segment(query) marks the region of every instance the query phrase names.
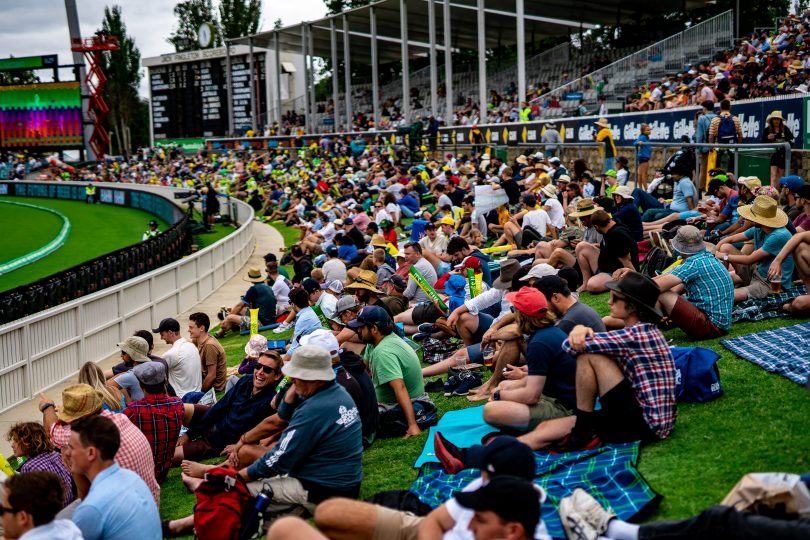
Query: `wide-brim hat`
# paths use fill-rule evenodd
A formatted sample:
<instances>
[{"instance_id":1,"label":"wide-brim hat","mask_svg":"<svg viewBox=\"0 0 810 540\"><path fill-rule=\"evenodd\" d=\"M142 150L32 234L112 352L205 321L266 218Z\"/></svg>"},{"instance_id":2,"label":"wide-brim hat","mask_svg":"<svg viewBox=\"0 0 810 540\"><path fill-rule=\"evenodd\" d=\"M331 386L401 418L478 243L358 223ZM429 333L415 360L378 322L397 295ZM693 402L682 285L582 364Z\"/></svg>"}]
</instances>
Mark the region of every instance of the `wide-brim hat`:
<instances>
[{"instance_id":1,"label":"wide-brim hat","mask_svg":"<svg viewBox=\"0 0 810 540\"><path fill-rule=\"evenodd\" d=\"M137 336L132 336L118 344L119 348L131 358L135 362L141 363L149 361L148 355L148 344L144 338Z\"/></svg>"},{"instance_id":2,"label":"wide-brim hat","mask_svg":"<svg viewBox=\"0 0 810 540\"><path fill-rule=\"evenodd\" d=\"M636 306L645 310L659 317L663 317L662 313L656 306L660 292L660 288L652 279L637 272L631 271L623 276L619 281L609 281L605 283L605 287L610 290L618 293L635 304Z\"/></svg>"},{"instance_id":3,"label":"wide-brim hat","mask_svg":"<svg viewBox=\"0 0 810 540\"><path fill-rule=\"evenodd\" d=\"M332 365L332 358L330 352L321 346L311 345L304 345L297 348L293 354L291 360L282 366L282 372L289 377L309 381L332 381L336 377Z\"/></svg>"},{"instance_id":4,"label":"wide-brim hat","mask_svg":"<svg viewBox=\"0 0 810 540\"><path fill-rule=\"evenodd\" d=\"M768 122L773 119L779 119L783 121L784 123L784 118L783 118L781 110L773 110L766 118L766 122Z\"/></svg>"},{"instance_id":5,"label":"wide-brim hat","mask_svg":"<svg viewBox=\"0 0 810 540\"><path fill-rule=\"evenodd\" d=\"M515 259L504 259L500 265L500 274L498 278L492 282L492 287L501 290L505 290L510 288L513 279L521 267L519 261Z\"/></svg>"},{"instance_id":6,"label":"wide-brim hat","mask_svg":"<svg viewBox=\"0 0 810 540\"><path fill-rule=\"evenodd\" d=\"M706 249L702 233L698 228L691 225L684 225L679 228L675 236L670 242L672 247L684 255L693 255Z\"/></svg>"},{"instance_id":7,"label":"wide-brim hat","mask_svg":"<svg viewBox=\"0 0 810 540\"><path fill-rule=\"evenodd\" d=\"M557 190L555 186L551 184L549 184L540 189L540 191L544 196L548 198L552 198L556 197L557 193Z\"/></svg>"},{"instance_id":8,"label":"wide-brim hat","mask_svg":"<svg viewBox=\"0 0 810 540\"><path fill-rule=\"evenodd\" d=\"M745 219L767 227L778 228L783 227L788 223L789 219L786 213L778 207L777 202L770 197L764 196L757 196L752 205L739 205L738 210L739 214Z\"/></svg>"},{"instance_id":9,"label":"wide-brim hat","mask_svg":"<svg viewBox=\"0 0 810 540\"><path fill-rule=\"evenodd\" d=\"M345 287L346 290L359 289L365 289L380 294L384 293L376 287L376 273L370 270L361 270L352 283Z\"/></svg>"},{"instance_id":10,"label":"wide-brim hat","mask_svg":"<svg viewBox=\"0 0 810 540\"><path fill-rule=\"evenodd\" d=\"M57 416L62 422L69 423L98 412L101 410L103 403L103 398L101 393L89 385L80 383L66 387L62 394L63 403L61 408L56 412Z\"/></svg>"},{"instance_id":11,"label":"wide-brim hat","mask_svg":"<svg viewBox=\"0 0 810 540\"><path fill-rule=\"evenodd\" d=\"M618 195L624 199L633 199L633 189L626 185L621 185L616 187L612 194L613 195Z\"/></svg>"},{"instance_id":12,"label":"wide-brim hat","mask_svg":"<svg viewBox=\"0 0 810 540\"><path fill-rule=\"evenodd\" d=\"M260 283L265 281L265 279L262 275L260 269L256 267L249 268L247 273L243 280L253 283Z\"/></svg>"},{"instance_id":13,"label":"wide-brim hat","mask_svg":"<svg viewBox=\"0 0 810 540\"><path fill-rule=\"evenodd\" d=\"M576 206L577 210L575 212L571 212L568 216L575 217L585 217L591 215L596 211L603 209L594 203L593 199L587 198L578 200Z\"/></svg>"},{"instance_id":14,"label":"wide-brim hat","mask_svg":"<svg viewBox=\"0 0 810 540\"><path fill-rule=\"evenodd\" d=\"M609 128L610 126L608 120L605 118L600 118L599 120L594 122L595 125L605 128Z\"/></svg>"},{"instance_id":15,"label":"wide-brim hat","mask_svg":"<svg viewBox=\"0 0 810 540\"><path fill-rule=\"evenodd\" d=\"M383 235L379 234L374 234L371 239L370 245L374 247L387 248L387 243Z\"/></svg>"},{"instance_id":16,"label":"wide-brim hat","mask_svg":"<svg viewBox=\"0 0 810 540\"><path fill-rule=\"evenodd\" d=\"M527 165L528 163L527 157L525 155L521 155L516 158L516 162L523 165Z\"/></svg>"}]
</instances>

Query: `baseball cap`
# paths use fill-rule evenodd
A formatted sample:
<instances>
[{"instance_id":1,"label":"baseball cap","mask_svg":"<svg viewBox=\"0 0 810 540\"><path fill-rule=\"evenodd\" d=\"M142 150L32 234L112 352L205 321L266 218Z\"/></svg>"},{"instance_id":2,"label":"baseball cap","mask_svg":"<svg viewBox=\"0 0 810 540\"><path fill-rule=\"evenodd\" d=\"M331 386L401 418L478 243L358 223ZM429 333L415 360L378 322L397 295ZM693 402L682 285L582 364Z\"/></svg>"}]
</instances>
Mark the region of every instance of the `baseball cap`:
<instances>
[{"instance_id":1,"label":"baseball cap","mask_svg":"<svg viewBox=\"0 0 810 540\"><path fill-rule=\"evenodd\" d=\"M320 288L324 290L329 290L337 294L342 293L344 288L343 283L339 280L329 280L320 285Z\"/></svg>"},{"instance_id":2,"label":"baseball cap","mask_svg":"<svg viewBox=\"0 0 810 540\"><path fill-rule=\"evenodd\" d=\"M520 281L527 281L532 278L541 278L545 276L552 275L556 275L559 271L546 263L542 263L532 267L528 273L524 277L520 278Z\"/></svg>"},{"instance_id":3,"label":"baseball cap","mask_svg":"<svg viewBox=\"0 0 810 540\"><path fill-rule=\"evenodd\" d=\"M343 225L353 225L353 221L352 218L346 217L348 218L344 218L343 223Z\"/></svg>"},{"instance_id":4,"label":"baseball cap","mask_svg":"<svg viewBox=\"0 0 810 540\"><path fill-rule=\"evenodd\" d=\"M166 331L176 332L180 332L180 324L176 319L172 318L166 318L162 320L157 328L152 330L153 333L160 333Z\"/></svg>"},{"instance_id":5,"label":"baseball cap","mask_svg":"<svg viewBox=\"0 0 810 540\"><path fill-rule=\"evenodd\" d=\"M301 283L302 288L311 294L316 291L321 290L321 285L314 279L309 277L304 279Z\"/></svg>"},{"instance_id":6,"label":"baseball cap","mask_svg":"<svg viewBox=\"0 0 810 540\"><path fill-rule=\"evenodd\" d=\"M334 319L341 324L344 324L339 320L339 316L344 312L351 309L356 308L359 304L356 299L353 295L345 295L338 299L336 306Z\"/></svg>"},{"instance_id":7,"label":"baseball cap","mask_svg":"<svg viewBox=\"0 0 810 540\"><path fill-rule=\"evenodd\" d=\"M150 386L164 384L166 381L166 371L165 367L161 362L150 361L138 365L133 368L133 373L140 383Z\"/></svg>"},{"instance_id":8,"label":"baseball cap","mask_svg":"<svg viewBox=\"0 0 810 540\"><path fill-rule=\"evenodd\" d=\"M393 274L389 279L389 281L397 291L404 291L407 286L407 282L403 276L397 274Z\"/></svg>"},{"instance_id":9,"label":"baseball cap","mask_svg":"<svg viewBox=\"0 0 810 540\"><path fill-rule=\"evenodd\" d=\"M338 253L338 250L336 246L332 245L330 245L326 250L326 255L330 257L337 257Z\"/></svg>"},{"instance_id":10,"label":"baseball cap","mask_svg":"<svg viewBox=\"0 0 810 540\"><path fill-rule=\"evenodd\" d=\"M474 269L472 270L481 272L481 261L476 256L470 255L463 259L461 263L455 266L455 270L463 270L469 268Z\"/></svg>"},{"instance_id":11,"label":"baseball cap","mask_svg":"<svg viewBox=\"0 0 810 540\"><path fill-rule=\"evenodd\" d=\"M444 216L439 222L439 224L444 225L449 225L455 227L456 224L454 219L452 217L448 216Z\"/></svg>"},{"instance_id":12,"label":"baseball cap","mask_svg":"<svg viewBox=\"0 0 810 540\"><path fill-rule=\"evenodd\" d=\"M800 176L793 175L787 176L779 178L779 185L786 187L791 191L795 193L805 184L804 180Z\"/></svg>"},{"instance_id":13,"label":"baseball cap","mask_svg":"<svg viewBox=\"0 0 810 540\"><path fill-rule=\"evenodd\" d=\"M523 526L526 537L532 537L539 521L541 505L540 500L543 494L531 481L521 478L509 476L498 476L493 478L485 485L473 492L457 492L453 495L461 507L476 511L491 511L507 522L517 522Z\"/></svg>"},{"instance_id":14,"label":"baseball cap","mask_svg":"<svg viewBox=\"0 0 810 540\"><path fill-rule=\"evenodd\" d=\"M524 286L519 291L509 293L505 295L506 300L512 303L517 310L524 314L531 316L544 316L548 309L547 300L543 293L536 288Z\"/></svg>"},{"instance_id":15,"label":"baseball cap","mask_svg":"<svg viewBox=\"0 0 810 540\"><path fill-rule=\"evenodd\" d=\"M530 480L534 478L536 469L534 453L529 446L514 437L505 435L493 438L487 445L474 445L467 450L465 466L487 471L491 475L505 475L514 476Z\"/></svg>"},{"instance_id":16,"label":"baseball cap","mask_svg":"<svg viewBox=\"0 0 810 540\"><path fill-rule=\"evenodd\" d=\"M560 159L557 157L553 157L548 160L548 162L553 164L557 164L561 163Z\"/></svg>"},{"instance_id":17,"label":"baseball cap","mask_svg":"<svg viewBox=\"0 0 810 540\"><path fill-rule=\"evenodd\" d=\"M317 329L310 333L300 338L300 344L303 346L317 346L321 347L330 353L331 357L339 356L340 348L339 344L334 334L330 331L326 329Z\"/></svg>"},{"instance_id":18,"label":"baseball cap","mask_svg":"<svg viewBox=\"0 0 810 540\"><path fill-rule=\"evenodd\" d=\"M392 322L390 317L384 309L378 306L365 306L360 312L356 318L348 322L347 326L352 329L359 329L360 327L367 326L376 325L380 327L385 327L390 326Z\"/></svg>"}]
</instances>

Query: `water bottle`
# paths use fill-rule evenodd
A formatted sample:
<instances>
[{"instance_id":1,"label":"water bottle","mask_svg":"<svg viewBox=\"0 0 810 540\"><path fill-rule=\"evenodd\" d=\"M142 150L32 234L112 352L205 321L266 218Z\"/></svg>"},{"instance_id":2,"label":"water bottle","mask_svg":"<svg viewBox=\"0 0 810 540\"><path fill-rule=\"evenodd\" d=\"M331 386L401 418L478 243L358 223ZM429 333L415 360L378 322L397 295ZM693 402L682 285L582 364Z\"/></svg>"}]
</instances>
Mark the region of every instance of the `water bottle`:
<instances>
[{"instance_id":1,"label":"water bottle","mask_svg":"<svg viewBox=\"0 0 810 540\"><path fill-rule=\"evenodd\" d=\"M260 518L264 514L273 498L274 494L272 487L265 483L256 497L253 507L248 516L241 530L239 540L247 540L253 537L258 530Z\"/></svg>"}]
</instances>

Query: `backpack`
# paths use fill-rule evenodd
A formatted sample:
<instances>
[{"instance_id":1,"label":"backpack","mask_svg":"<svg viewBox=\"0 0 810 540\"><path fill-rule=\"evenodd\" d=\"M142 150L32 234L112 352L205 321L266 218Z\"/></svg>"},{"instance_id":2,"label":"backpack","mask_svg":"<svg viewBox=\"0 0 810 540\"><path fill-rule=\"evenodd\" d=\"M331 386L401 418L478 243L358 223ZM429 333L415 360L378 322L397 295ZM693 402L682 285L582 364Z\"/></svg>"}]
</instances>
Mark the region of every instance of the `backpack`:
<instances>
[{"instance_id":1,"label":"backpack","mask_svg":"<svg viewBox=\"0 0 810 540\"><path fill-rule=\"evenodd\" d=\"M706 402L716 399L724 393L720 380L719 369L716 364L720 357L715 351L701 347L672 347L671 350L675 361L676 371L676 400L683 402Z\"/></svg>"},{"instance_id":2,"label":"backpack","mask_svg":"<svg viewBox=\"0 0 810 540\"><path fill-rule=\"evenodd\" d=\"M400 406L397 405L384 411L380 412L377 434L377 438L403 437L408 428L408 425L403 412ZM435 404L430 401L420 399L412 400L416 423L421 430L425 430L438 423L438 410Z\"/></svg>"},{"instance_id":3,"label":"backpack","mask_svg":"<svg viewBox=\"0 0 810 540\"><path fill-rule=\"evenodd\" d=\"M648 251L642 265L641 272L642 274L651 278L654 278L671 265L675 260L675 258L668 256L664 250L656 246Z\"/></svg>"},{"instance_id":4,"label":"backpack","mask_svg":"<svg viewBox=\"0 0 810 540\"><path fill-rule=\"evenodd\" d=\"M251 500L251 496L244 481L238 477L236 470L226 466L212 468L205 476L205 480L195 491L197 502L194 508L194 524L196 537L200 540L238 540L243 518L249 510Z\"/></svg>"},{"instance_id":5,"label":"backpack","mask_svg":"<svg viewBox=\"0 0 810 540\"><path fill-rule=\"evenodd\" d=\"M737 142L737 132L735 123L732 116L730 115L721 115L720 118L717 133L717 142L723 144L733 144Z\"/></svg>"}]
</instances>

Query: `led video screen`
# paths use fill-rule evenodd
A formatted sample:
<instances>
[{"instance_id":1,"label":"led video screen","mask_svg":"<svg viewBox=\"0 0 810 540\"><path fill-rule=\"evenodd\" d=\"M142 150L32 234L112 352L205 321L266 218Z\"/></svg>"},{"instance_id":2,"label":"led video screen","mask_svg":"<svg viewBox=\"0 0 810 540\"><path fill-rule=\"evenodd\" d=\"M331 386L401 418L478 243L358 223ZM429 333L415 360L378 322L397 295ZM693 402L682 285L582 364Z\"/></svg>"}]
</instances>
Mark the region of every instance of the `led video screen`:
<instances>
[{"instance_id":1,"label":"led video screen","mask_svg":"<svg viewBox=\"0 0 810 540\"><path fill-rule=\"evenodd\" d=\"M79 82L66 82L0 87L0 148L24 148L47 147L75 148L82 146L82 125L80 87Z\"/></svg>"}]
</instances>

